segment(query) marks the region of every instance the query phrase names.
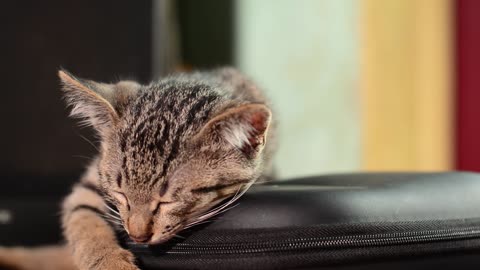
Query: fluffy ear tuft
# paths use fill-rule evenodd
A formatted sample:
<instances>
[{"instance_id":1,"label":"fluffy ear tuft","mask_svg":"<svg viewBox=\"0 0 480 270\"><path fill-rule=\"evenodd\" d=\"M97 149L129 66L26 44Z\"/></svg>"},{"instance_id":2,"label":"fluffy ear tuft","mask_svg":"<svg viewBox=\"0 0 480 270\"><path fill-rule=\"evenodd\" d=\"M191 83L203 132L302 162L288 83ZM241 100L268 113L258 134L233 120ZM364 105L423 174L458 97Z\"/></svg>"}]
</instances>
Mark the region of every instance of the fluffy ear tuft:
<instances>
[{"instance_id":1,"label":"fluffy ear tuft","mask_svg":"<svg viewBox=\"0 0 480 270\"><path fill-rule=\"evenodd\" d=\"M76 77L64 70L60 70L58 73L62 84L62 90L64 91L67 102L72 108L71 112L71 116L79 118L85 119L85 124L94 126L100 134L102 133L108 128L112 126L118 119L118 114L110 102L105 98L108 98L108 91L106 87L92 81L84 80Z\"/></svg>"},{"instance_id":2,"label":"fluffy ear tuft","mask_svg":"<svg viewBox=\"0 0 480 270\"><path fill-rule=\"evenodd\" d=\"M106 84L78 78L63 69L58 72L62 85L62 89L68 104L72 107L71 116L84 119L85 124L93 126L100 134L104 133L107 129L112 127L118 120L122 112L122 106L130 96L134 95L140 87L137 83L128 81L120 82L116 84Z\"/></svg>"},{"instance_id":3,"label":"fluffy ear tuft","mask_svg":"<svg viewBox=\"0 0 480 270\"><path fill-rule=\"evenodd\" d=\"M266 141L266 137L271 119L271 112L269 108L263 104L247 104L232 108L215 117L207 123L205 132L209 132L220 141L230 147L238 149L244 153L247 157L252 158L257 156L261 152Z\"/></svg>"}]
</instances>

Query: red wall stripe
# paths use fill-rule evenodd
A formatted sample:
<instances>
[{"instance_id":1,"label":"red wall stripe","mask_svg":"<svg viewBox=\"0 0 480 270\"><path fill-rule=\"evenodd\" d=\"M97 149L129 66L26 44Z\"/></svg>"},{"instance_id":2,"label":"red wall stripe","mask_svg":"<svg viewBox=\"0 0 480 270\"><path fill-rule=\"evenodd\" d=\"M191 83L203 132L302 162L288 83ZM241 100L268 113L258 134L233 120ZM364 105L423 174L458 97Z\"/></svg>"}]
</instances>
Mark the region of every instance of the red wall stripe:
<instances>
[{"instance_id":1,"label":"red wall stripe","mask_svg":"<svg viewBox=\"0 0 480 270\"><path fill-rule=\"evenodd\" d=\"M456 104L456 168L460 170L465 170L480 171L480 1L476 0L458 0L456 2L456 70L456 89L457 93Z\"/></svg>"}]
</instances>

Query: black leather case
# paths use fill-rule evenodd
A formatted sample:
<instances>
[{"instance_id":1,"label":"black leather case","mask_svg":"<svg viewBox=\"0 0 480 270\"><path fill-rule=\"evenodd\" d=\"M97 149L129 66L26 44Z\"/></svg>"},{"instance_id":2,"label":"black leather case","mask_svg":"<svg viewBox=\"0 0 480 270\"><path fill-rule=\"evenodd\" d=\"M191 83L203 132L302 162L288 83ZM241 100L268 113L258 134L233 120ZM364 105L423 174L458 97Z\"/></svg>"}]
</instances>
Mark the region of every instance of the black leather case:
<instances>
[{"instance_id":1,"label":"black leather case","mask_svg":"<svg viewBox=\"0 0 480 270\"><path fill-rule=\"evenodd\" d=\"M350 174L314 177L273 183L252 188L239 202L237 206L209 224L181 234L186 239L177 239L163 246L154 247L130 245L145 269L314 269L318 268L361 269L383 269L387 267L395 269L416 268L456 269L480 266L480 175L469 173L387 174Z\"/></svg>"},{"instance_id":2,"label":"black leather case","mask_svg":"<svg viewBox=\"0 0 480 270\"><path fill-rule=\"evenodd\" d=\"M237 206L210 222L180 233L185 239L176 238L166 244L154 247L130 244L122 239L123 244L134 252L142 269L347 269L447 269L467 269L480 267L480 175L472 173L414 173L352 174L323 176L276 182L255 186L240 199ZM27 215L38 211L32 202L42 202L42 197L23 196L30 207L25 207L18 213L12 208L12 214L24 217L5 226L0 224L0 243L25 243L22 237L35 235L45 235L38 243L45 243L46 232L52 234L53 225L48 227L50 231L30 231L44 228L37 225L27 225L43 220L44 224L54 224L58 217L47 215ZM1 196L0 209L8 209L8 203L20 203L14 199L9 201L8 196ZM54 214L58 209L49 209Z\"/></svg>"}]
</instances>

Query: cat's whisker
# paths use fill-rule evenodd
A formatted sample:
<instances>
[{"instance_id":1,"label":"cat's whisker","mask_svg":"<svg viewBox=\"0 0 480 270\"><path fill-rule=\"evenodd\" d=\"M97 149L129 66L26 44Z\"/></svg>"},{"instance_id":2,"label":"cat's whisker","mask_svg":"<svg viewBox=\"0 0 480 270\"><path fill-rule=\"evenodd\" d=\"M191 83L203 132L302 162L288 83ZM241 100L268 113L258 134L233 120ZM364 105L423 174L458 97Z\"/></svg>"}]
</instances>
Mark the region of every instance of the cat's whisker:
<instances>
[{"instance_id":1,"label":"cat's whisker","mask_svg":"<svg viewBox=\"0 0 480 270\"><path fill-rule=\"evenodd\" d=\"M216 215L218 215L227 211L239 205L237 204L234 205L223 209L221 209L212 213L209 213L204 215L198 218L200 219L209 218L209 216L212 217Z\"/></svg>"},{"instance_id":2,"label":"cat's whisker","mask_svg":"<svg viewBox=\"0 0 480 270\"><path fill-rule=\"evenodd\" d=\"M193 222L187 225L186 228L191 228L189 227L197 225L201 222L220 214L236 206L236 205L230 208L228 207L235 202L252 186L253 182L252 182L248 184L242 189L241 186L237 191L235 195L230 200L223 204L211 210L196 218L196 221Z\"/></svg>"},{"instance_id":3,"label":"cat's whisker","mask_svg":"<svg viewBox=\"0 0 480 270\"><path fill-rule=\"evenodd\" d=\"M241 188L241 187L237 190L236 194L232 197L233 198L221 206L216 208L217 209L213 212L217 212L220 211L225 208L232 204L236 201L250 188L253 183L253 181L245 186L243 190ZM241 193L240 190L242 190Z\"/></svg>"},{"instance_id":4,"label":"cat's whisker","mask_svg":"<svg viewBox=\"0 0 480 270\"><path fill-rule=\"evenodd\" d=\"M238 195L240 190L241 190L241 187L239 187L239 188L232 198L226 202L206 212L201 215L202 216L196 217L198 218L206 215L210 213L212 213L224 207L234 200L235 200L236 196Z\"/></svg>"},{"instance_id":5,"label":"cat's whisker","mask_svg":"<svg viewBox=\"0 0 480 270\"><path fill-rule=\"evenodd\" d=\"M109 218L109 221L112 221L123 226L123 221L116 219L114 219L110 218L112 217L104 216L105 218Z\"/></svg>"},{"instance_id":6,"label":"cat's whisker","mask_svg":"<svg viewBox=\"0 0 480 270\"><path fill-rule=\"evenodd\" d=\"M107 212L106 214L105 212L105 215L118 221L122 222L123 220L119 217L111 214Z\"/></svg>"},{"instance_id":7,"label":"cat's whisker","mask_svg":"<svg viewBox=\"0 0 480 270\"><path fill-rule=\"evenodd\" d=\"M120 216L120 213L116 210L115 210L107 204L105 203L106 208L107 208L111 211L119 216Z\"/></svg>"},{"instance_id":8,"label":"cat's whisker","mask_svg":"<svg viewBox=\"0 0 480 270\"><path fill-rule=\"evenodd\" d=\"M211 221L213 220L196 220L186 225L185 228L188 228L192 226L199 225L201 223L213 222Z\"/></svg>"},{"instance_id":9,"label":"cat's whisker","mask_svg":"<svg viewBox=\"0 0 480 270\"><path fill-rule=\"evenodd\" d=\"M123 220L116 217L108 214L109 213L106 213L101 216L109 220L117 222L123 223Z\"/></svg>"},{"instance_id":10,"label":"cat's whisker","mask_svg":"<svg viewBox=\"0 0 480 270\"><path fill-rule=\"evenodd\" d=\"M109 208L107 209L109 210L116 214L120 214L121 213L111 207L107 204L105 204L105 207Z\"/></svg>"},{"instance_id":11,"label":"cat's whisker","mask_svg":"<svg viewBox=\"0 0 480 270\"><path fill-rule=\"evenodd\" d=\"M123 227L123 223L120 222L115 220L109 219L109 217L107 216L103 216L107 221Z\"/></svg>"},{"instance_id":12,"label":"cat's whisker","mask_svg":"<svg viewBox=\"0 0 480 270\"><path fill-rule=\"evenodd\" d=\"M99 151L99 149L96 145L95 143L94 143L90 140L84 136L80 134L79 135L79 136L92 146L95 150Z\"/></svg>"},{"instance_id":13,"label":"cat's whisker","mask_svg":"<svg viewBox=\"0 0 480 270\"><path fill-rule=\"evenodd\" d=\"M205 220L216 215L216 213L217 213L223 209L227 206L228 206L227 202L226 204L224 204L220 207L208 212L203 214L204 215L198 216L195 220L197 221L192 222L192 224L196 222L200 222Z\"/></svg>"},{"instance_id":14,"label":"cat's whisker","mask_svg":"<svg viewBox=\"0 0 480 270\"><path fill-rule=\"evenodd\" d=\"M215 213L223 208L225 204L227 203L223 204L202 214L192 219L195 220L190 223L186 225L188 226L193 225L199 222L203 221L210 215Z\"/></svg>"},{"instance_id":15,"label":"cat's whisker","mask_svg":"<svg viewBox=\"0 0 480 270\"><path fill-rule=\"evenodd\" d=\"M183 240L187 238L184 237L179 235L173 235L173 237L178 238Z\"/></svg>"},{"instance_id":16,"label":"cat's whisker","mask_svg":"<svg viewBox=\"0 0 480 270\"><path fill-rule=\"evenodd\" d=\"M184 227L184 229L188 229L192 227L208 223L213 222L213 220L204 220L202 221L194 222Z\"/></svg>"},{"instance_id":17,"label":"cat's whisker","mask_svg":"<svg viewBox=\"0 0 480 270\"><path fill-rule=\"evenodd\" d=\"M106 218L107 218L114 221L119 222L122 224L123 224L123 219L118 215L120 214L116 214L116 212L111 213L109 212L105 212L103 216Z\"/></svg>"},{"instance_id":18,"label":"cat's whisker","mask_svg":"<svg viewBox=\"0 0 480 270\"><path fill-rule=\"evenodd\" d=\"M72 157L78 158L82 158L87 160L92 161L94 160L94 158L86 156L80 155L72 155Z\"/></svg>"},{"instance_id":19,"label":"cat's whisker","mask_svg":"<svg viewBox=\"0 0 480 270\"><path fill-rule=\"evenodd\" d=\"M123 224L110 220L109 222L113 223L114 224L120 226L118 227L123 227Z\"/></svg>"},{"instance_id":20,"label":"cat's whisker","mask_svg":"<svg viewBox=\"0 0 480 270\"><path fill-rule=\"evenodd\" d=\"M238 203L234 205L233 205L218 212L217 214L220 214L230 210L238 206L240 204Z\"/></svg>"}]
</instances>

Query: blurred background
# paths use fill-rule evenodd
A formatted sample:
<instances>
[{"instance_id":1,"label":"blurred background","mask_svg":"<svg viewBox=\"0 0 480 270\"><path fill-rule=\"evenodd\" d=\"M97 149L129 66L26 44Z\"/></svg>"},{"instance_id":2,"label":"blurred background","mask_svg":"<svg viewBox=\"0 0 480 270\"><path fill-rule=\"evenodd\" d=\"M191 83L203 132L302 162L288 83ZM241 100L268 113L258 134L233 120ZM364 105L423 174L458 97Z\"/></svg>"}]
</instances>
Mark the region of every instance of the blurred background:
<instances>
[{"instance_id":1,"label":"blurred background","mask_svg":"<svg viewBox=\"0 0 480 270\"><path fill-rule=\"evenodd\" d=\"M480 160L475 157L480 151L480 128L476 121L480 108L480 93L475 89L480 82L476 73L480 53L476 49L480 42L477 16L480 6L475 0L262 0L202 0L110 1L68 1L52 0L41 2L31 0L4 4L2 11L1 73L3 88L2 119L2 171L14 175L62 175L79 173L96 150L87 141L94 141L91 131L78 128L74 122L66 118L68 113L61 99L56 70L63 67L82 77L109 82L125 78L138 80L144 83L174 71L211 68L226 65L236 66L251 77L268 93L275 107L275 116L280 124L280 145L276 162L277 171L282 178L350 171L480 170Z\"/></svg>"},{"instance_id":2,"label":"blurred background","mask_svg":"<svg viewBox=\"0 0 480 270\"><path fill-rule=\"evenodd\" d=\"M480 7L476 0L262 0L205 0L107 1L68 1L52 0L41 2L31 0L5 4L2 9L1 71L3 91L2 114L2 171L14 175L62 175L79 173L95 151L88 141L96 142L90 130L78 128L75 122L67 119L68 111L62 102L56 70L63 67L82 77L109 82L127 78L146 82L172 72L211 68L227 65L236 66L256 81L272 99L277 120L280 124L280 146L275 164L281 178L350 171L479 170L480 128L476 121L480 108L480 93L475 89L480 82L476 74L479 52L475 49L480 41L478 26Z\"/></svg>"},{"instance_id":3,"label":"blurred background","mask_svg":"<svg viewBox=\"0 0 480 270\"><path fill-rule=\"evenodd\" d=\"M479 42L480 4L474 0L299 0L201 0L113 1L70 1L48 0L11 2L2 6L2 41L0 45L2 86L2 171L9 175L40 176L77 175L95 151L88 141L96 142L90 130L78 128L75 122L67 119L68 111L62 102L56 70L63 67L82 77L109 82L127 78L145 82L172 72L211 68L227 65L236 66L263 87L274 103L275 116L280 124L280 146L275 164L281 178L337 172L356 171L480 170L480 139L480 128L475 121L480 114L480 79L476 72L480 66Z\"/></svg>"},{"instance_id":4,"label":"blurred background","mask_svg":"<svg viewBox=\"0 0 480 270\"><path fill-rule=\"evenodd\" d=\"M135 79L144 83L172 72L232 65L249 75L264 89L273 101L276 119L280 125L280 146L276 159L276 168L281 178L343 172L374 171L407 171L480 170L480 77L480 1L470 0L225 0L64 1L56 0L42 1L27 0L4 2L1 11L0 75L2 81L1 124L1 162L0 199L17 193L13 200L17 209L29 209L29 204L17 199L44 196L53 199L44 206L57 205L59 196L65 193L94 155L96 142L91 130L78 127L76 122L67 118L68 112L62 99L56 70L62 67L82 77L108 82L124 79ZM11 216L0 208L0 224L9 222Z\"/></svg>"}]
</instances>

